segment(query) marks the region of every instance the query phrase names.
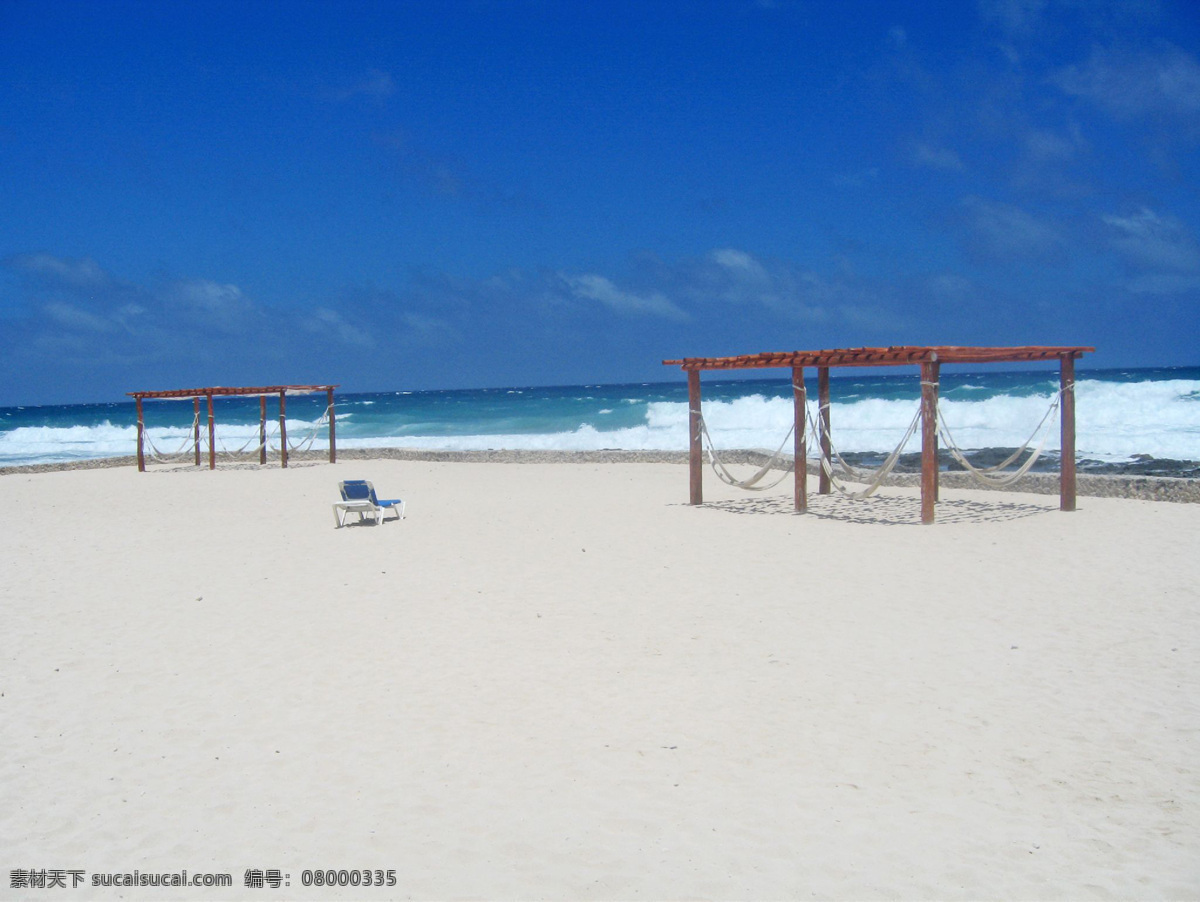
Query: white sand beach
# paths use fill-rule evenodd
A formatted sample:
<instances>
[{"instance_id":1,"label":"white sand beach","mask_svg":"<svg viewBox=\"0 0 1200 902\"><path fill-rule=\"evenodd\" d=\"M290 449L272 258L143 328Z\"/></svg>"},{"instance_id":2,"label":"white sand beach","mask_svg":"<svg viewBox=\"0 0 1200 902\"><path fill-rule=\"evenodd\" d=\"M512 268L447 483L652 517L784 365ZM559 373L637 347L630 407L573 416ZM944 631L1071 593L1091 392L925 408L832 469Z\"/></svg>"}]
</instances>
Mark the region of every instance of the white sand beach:
<instances>
[{"instance_id":1,"label":"white sand beach","mask_svg":"<svg viewBox=\"0 0 1200 902\"><path fill-rule=\"evenodd\" d=\"M510 464L362 461L137 474L130 468L0 475L3 663L0 667L0 898L251 899L1200 899L1200 505L1082 497L1076 513L1059 513L1056 497L943 489L936 526L920 526L917 490L892 488L861 504L812 494L810 514L792 515L788 483L763 498L707 481L705 506L687 505L687 466L672 464ZM335 529L331 505L341 478L371 478L381 496L406 499L407 520ZM94 888L93 873L229 872L233 888ZM303 887L303 870L393 869L394 887ZM12 870L80 869L90 883L73 890L14 890ZM246 869L278 869L291 886L245 888Z\"/></svg>"}]
</instances>

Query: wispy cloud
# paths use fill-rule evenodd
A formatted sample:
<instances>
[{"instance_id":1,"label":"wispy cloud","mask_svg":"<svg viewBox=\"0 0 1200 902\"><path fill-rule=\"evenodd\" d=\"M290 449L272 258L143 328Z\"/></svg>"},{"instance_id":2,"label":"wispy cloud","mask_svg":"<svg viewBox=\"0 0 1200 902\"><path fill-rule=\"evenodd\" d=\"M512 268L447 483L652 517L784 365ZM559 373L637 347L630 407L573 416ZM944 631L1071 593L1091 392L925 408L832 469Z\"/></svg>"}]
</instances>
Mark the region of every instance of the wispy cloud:
<instances>
[{"instance_id":1,"label":"wispy cloud","mask_svg":"<svg viewBox=\"0 0 1200 902\"><path fill-rule=\"evenodd\" d=\"M394 130L374 135L373 139L376 145L384 149L393 162L393 171L404 182L434 196L451 201L470 201L486 206L498 206L511 209L530 207L531 203L523 192L480 176L472 170L470 162L455 155L434 152L404 130Z\"/></svg>"},{"instance_id":2,"label":"wispy cloud","mask_svg":"<svg viewBox=\"0 0 1200 902\"><path fill-rule=\"evenodd\" d=\"M323 307L315 309L309 317L302 319L302 326L309 331L318 334L332 331L345 346L356 346L365 349L371 349L377 346L376 340L368 330L351 322L341 312Z\"/></svg>"},{"instance_id":3,"label":"wispy cloud","mask_svg":"<svg viewBox=\"0 0 1200 902\"><path fill-rule=\"evenodd\" d=\"M362 331L343 315L321 311L273 311L253 301L235 284L203 279L179 279L143 285L116 278L91 259L76 259L43 253L11 256L1 264L20 278L18 289L28 314L11 324L7 353L21 354L32 348L70 347L75 363L104 359L131 362L169 361L178 365L212 359L217 354L250 360L260 357L281 357L286 346L304 347L316 342L331 350L341 345L362 344ZM325 317L320 330L310 326Z\"/></svg>"},{"instance_id":4,"label":"wispy cloud","mask_svg":"<svg viewBox=\"0 0 1200 902\"><path fill-rule=\"evenodd\" d=\"M1096 46L1086 63L1064 67L1053 75L1052 82L1067 94L1084 98L1122 118L1138 118L1155 114L1190 119L1200 113L1200 63L1194 55L1173 45L1157 53L1142 52L1130 53Z\"/></svg>"},{"instance_id":5,"label":"wispy cloud","mask_svg":"<svg viewBox=\"0 0 1200 902\"><path fill-rule=\"evenodd\" d=\"M201 279L177 281L155 289L153 296L155 300L161 302L163 311L178 321L203 329L217 330L228 335L241 335L256 331L265 331L268 314L242 292L239 286Z\"/></svg>"},{"instance_id":6,"label":"wispy cloud","mask_svg":"<svg viewBox=\"0 0 1200 902\"><path fill-rule=\"evenodd\" d=\"M940 299L955 302L969 299L976 291L974 284L967 278L958 273L950 272L943 272L928 277L925 281L925 288Z\"/></svg>"},{"instance_id":7,"label":"wispy cloud","mask_svg":"<svg viewBox=\"0 0 1200 902\"><path fill-rule=\"evenodd\" d=\"M769 280L769 276L764 266L756 259L747 252L731 248L716 249L710 253L710 259L724 270L759 284L766 284Z\"/></svg>"},{"instance_id":8,"label":"wispy cloud","mask_svg":"<svg viewBox=\"0 0 1200 902\"><path fill-rule=\"evenodd\" d=\"M961 207L968 232L965 238L968 249L976 256L995 262L1016 262L1025 261L1052 262L1062 259L1065 249L1065 238L1058 228L1013 205L972 196L961 201Z\"/></svg>"},{"instance_id":9,"label":"wispy cloud","mask_svg":"<svg viewBox=\"0 0 1200 902\"><path fill-rule=\"evenodd\" d=\"M238 286L231 284L222 284L207 280L190 280L173 283L165 295L175 306L204 313L225 316L251 308L250 303Z\"/></svg>"},{"instance_id":10,"label":"wispy cloud","mask_svg":"<svg viewBox=\"0 0 1200 902\"><path fill-rule=\"evenodd\" d=\"M674 319L687 319L687 314L660 292L638 293L618 288L612 281L600 275L587 274L575 276L564 275L563 279L574 297L598 302L616 312L623 314L646 314Z\"/></svg>"},{"instance_id":11,"label":"wispy cloud","mask_svg":"<svg viewBox=\"0 0 1200 902\"><path fill-rule=\"evenodd\" d=\"M1183 222L1171 216L1164 216L1144 207L1128 215L1109 214L1101 217L1107 229L1109 245L1123 258L1130 270L1128 289L1141 294L1173 294L1200 288L1200 243Z\"/></svg>"},{"instance_id":12,"label":"wispy cloud","mask_svg":"<svg viewBox=\"0 0 1200 902\"><path fill-rule=\"evenodd\" d=\"M1063 32L1112 36L1126 34L1159 22L1163 15L1162 3L1158 0L978 0L977 7L982 21L996 28L1004 35L1019 43L1052 40Z\"/></svg>"},{"instance_id":13,"label":"wispy cloud","mask_svg":"<svg viewBox=\"0 0 1200 902\"><path fill-rule=\"evenodd\" d=\"M877 183L880 172L879 167L867 167L856 171L839 174L833 177L834 184L839 186L857 188L865 187Z\"/></svg>"},{"instance_id":14,"label":"wispy cloud","mask_svg":"<svg viewBox=\"0 0 1200 902\"><path fill-rule=\"evenodd\" d=\"M48 302L41 308L49 320L58 324L71 331L102 334L112 332L118 325L112 318L97 315L74 305L60 302Z\"/></svg>"},{"instance_id":15,"label":"wispy cloud","mask_svg":"<svg viewBox=\"0 0 1200 902\"><path fill-rule=\"evenodd\" d=\"M322 99L337 102L344 102L359 98L381 101L395 93L396 87L394 80L388 72L372 68L363 76L336 87L328 87L320 91L319 95Z\"/></svg>"},{"instance_id":16,"label":"wispy cloud","mask_svg":"<svg viewBox=\"0 0 1200 902\"><path fill-rule=\"evenodd\" d=\"M1043 163L1065 162L1075 158L1088 145L1078 127L1073 126L1065 132L1057 131L1047 128L1042 129L1032 128L1025 133L1022 144L1031 161Z\"/></svg>"},{"instance_id":17,"label":"wispy cloud","mask_svg":"<svg viewBox=\"0 0 1200 902\"><path fill-rule=\"evenodd\" d=\"M45 253L13 255L1 261L6 268L39 281L44 285L72 289L104 289L114 285L115 281L94 259L58 257Z\"/></svg>"},{"instance_id":18,"label":"wispy cloud","mask_svg":"<svg viewBox=\"0 0 1200 902\"><path fill-rule=\"evenodd\" d=\"M766 265L747 252L733 248L722 248L711 251L704 260L680 264L680 272L688 294L697 303L716 300L726 304L763 307L777 311L784 310L793 305L799 310L801 302L789 273L770 273Z\"/></svg>"},{"instance_id":19,"label":"wispy cloud","mask_svg":"<svg viewBox=\"0 0 1200 902\"><path fill-rule=\"evenodd\" d=\"M957 152L950 148L928 144L922 142L914 146L911 159L915 165L946 171L962 171L965 167Z\"/></svg>"},{"instance_id":20,"label":"wispy cloud","mask_svg":"<svg viewBox=\"0 0 1200 902\"><path fill-rule=\"evenodd\" d=\"M996 23L1005 33L1017 35L1029 34L1041 24L1043 15L1048 5L1047 0L980 0L978 6L982 19Z\"/></svg>"},{"instance_id":21,"label":"wispy cloud","mask_svg":"<svg viewBox=\"0 0 1200 902\"><path fill-rule=\"evenodd\" d=\"M892 291L850 272L823 273L781 261L768 261L738 247L720 247L701 256L669 260L646 254L618 272L535 271L515 269L480 279L453 278L444 274L418 276L410 286L368 302L380 310L379 318L408 334L410 326L399 323L399 317L428 316L435 327L411 337L427 346L464 347L490 342L500 328L512 335L511 323L518 317L523 326L516 333L528 347L572 347L571 342L596 342L611 336L695 328L700 323L735 321L739 331L837 325L855 329L895 326L906 320Z\"/></svg>"},{"instance_id":22,"label":"wispy cloud","mask_svg":"<svg viewBox=\"0 0 1200 902\"><path fill-rule=\"evenodd\" d=\"M897 312L899 306L887 287L855 275L852 271L824 272L777 260L767 261L740 248L717 248L700 258L687 259L654 267L654 278L699 319L711 317L727 318L731 308L748 322L793 329L798 325L828 327L877 328L884 324L899 326L905 317Z\"/></svg>"}]
</instances>

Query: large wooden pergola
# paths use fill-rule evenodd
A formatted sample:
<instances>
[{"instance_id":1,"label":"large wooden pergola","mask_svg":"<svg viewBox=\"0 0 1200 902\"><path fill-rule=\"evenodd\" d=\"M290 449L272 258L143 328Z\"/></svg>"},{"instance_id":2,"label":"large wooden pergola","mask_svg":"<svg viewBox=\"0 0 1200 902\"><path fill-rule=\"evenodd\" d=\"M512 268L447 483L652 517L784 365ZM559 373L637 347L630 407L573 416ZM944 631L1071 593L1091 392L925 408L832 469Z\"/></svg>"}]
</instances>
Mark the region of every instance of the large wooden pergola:
<instances>
[{"instance_id":1,"label":"large wooden pergola","mask_svg":"<svg viewBox=\"0 0 1200 902\"><path fill-rule=\"evenodd\" d=\"M795 424L794 433L795 508L799 513L807 510L807 454L805 424L806 389L804 383L804 367L817 367L818 374L820 447L823 459L830 459L829 370L833 367L919 365L921 382L921 517L924 524L934 523L938 488L937 431L937 405L940 365L1059 361L1061 394L1060 417L1061 445L1060 484L1060 510L1073 511L1076 505L1074 380L1074 361L1094 347L1001 347L901 346L897 347L798 351L724 357L690 358L663 361L664 365L677 365L687 372L690 410L689 431L690 504L703 504L703 468L700 373L706 370L788 368L792 370ZM818 493L828 494L831 488L828 474L822 466Z\"/></svg>"},{"instance_id":2,"label":"large wooden pergola","mask_svg":"<svg viewBox=\"0 0 1200 902\"><path fill-rule=\"evenodd\" d=\"M323 391L327 393L329 421L329 462L336 462L336 420L334 408L334 390L338 385L280 385L260 387L213 387L159 391L140 391L126 393L136 399L137 417L137 459L139 472L145 472L145 432L143 403L144 399L167 400L192 400L195 413L194 425L195 465L201 466L200 435L200 399L206 399L209 455L209 469L215 469L216 464L214 404L214 397L260 397L260 463L266 464L266 399L270 396L279 396L280 455L282 468L288 466L288 452L286 422L286 399L289 394L311 394Z\"/></svg>"}]
</instances>

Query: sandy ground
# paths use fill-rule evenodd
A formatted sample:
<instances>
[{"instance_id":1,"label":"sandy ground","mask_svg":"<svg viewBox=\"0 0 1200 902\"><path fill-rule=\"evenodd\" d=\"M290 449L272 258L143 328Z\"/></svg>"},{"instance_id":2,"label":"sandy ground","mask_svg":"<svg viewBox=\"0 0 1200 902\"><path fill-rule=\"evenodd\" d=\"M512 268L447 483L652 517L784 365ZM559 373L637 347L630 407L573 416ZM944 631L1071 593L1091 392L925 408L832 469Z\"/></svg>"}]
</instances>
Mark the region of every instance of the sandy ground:
<instances>
[{"instance_id":1,"label":"sandy ground","mask_svg":"<svg viewBox=\"0 0 1200 902\"><path fill-rule=\"evenodd\" d=\"M687 468L671 464L483 464L359 461L261 469L67 472L0 476L0 800L0 898L799 899L803 898L1200 899L1200 506L1089 498L1064 515L1053 497L944 490L937 526L920 526L917 492L898 488L863 504L814 495L809 516L791 514L788 485L762 498L706 480L706 506L687 506ZM405 521L334 529L336 481L360 476L409 504ZM229 872L231 888L92 888L94 874ZM393 869L395 887L305 888L302 872L317 869ZM82 870L87 884L74 890L13 889L15 870ZM246 869L278 869L289 887L246 889Z\"/></svg>"}]
</instances>

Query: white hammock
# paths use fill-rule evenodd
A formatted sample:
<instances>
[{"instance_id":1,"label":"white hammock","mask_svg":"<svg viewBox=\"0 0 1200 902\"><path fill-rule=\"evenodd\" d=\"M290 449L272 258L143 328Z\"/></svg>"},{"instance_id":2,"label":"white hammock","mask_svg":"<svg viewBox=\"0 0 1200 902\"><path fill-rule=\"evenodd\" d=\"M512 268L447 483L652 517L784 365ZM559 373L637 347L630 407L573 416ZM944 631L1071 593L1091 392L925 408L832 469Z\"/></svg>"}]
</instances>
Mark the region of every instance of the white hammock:
<instances>
[{"instance_id":1,"label":"white hammock","mask_svg":"<svg viewBox=\"0 0 1200 902\"><path fill-rule=\"evenodd\" d=\"M272 420L271 428L263 437L259 438L252 436L237 449L229 450L221 441L217 441L217 452L227 459L235 459L243 455L261 451L264 447L270 449L272 440L279 434L279 425L277 420ZM297 442L288 441L288 452L305 451L310 448L322 426L327 424L331 407L327 407L321 416L311 429L307 437Z\"/></svg>"},{"instance_id":2,"label":"white hammock","mask_svg":"<svg viewBox=\"0 0 1200 902\"><path fill-rule=\"evenodd\" d=\"M858 470L846 461L826 434L831 456L820 455L820 464L835 489L850 499L861 500L873 495L892 472L904 450L921 423L921 406L919 406L896 447L876 470L867 472ZM969 461L951 434L940 407L937 414L938 431L948 451L977 482L990 487L1001 488L1011 485L1028 473L1045 448L1049 438L1047 431L1039 445L1018 469L1002 476L992 475L1008 468L1024 454L1059 406L1064 388L1052 397L1049 408L1024 444L1000 463L987 467L976 467ZM737 480L718 456L704 417L700 414L700 424L711 466L721 480L732 486L753 491L764 491L776 486L795 469L784 470L778 478L765 485L757 485L782 459L782 451L794 432L794 424L769 460L756 472L746 480ZM858 491L850 491L834 472L831 460L835 458L846 474L856 482L866 483L866 487ZM805 404L805 415L814 437L821 434L812 410Z\"/></svg>"},{"instance_id":3,"label":"white hammock","mask_svg":"<svg viewBox=\"0 0 1200 902\"><path fill-rule=\"evenodd\" d=\"M289 451L306 451L310 449L318 433L328 422L331 407L327 407L318 420L311 429L307 437L299 442L294 443L289 440L288 445Z\"/></svg>"},{"instance_id":4,"label":"white hammock","mask_svg":"<svg viewBox=\"0 0 1200 902\"><path fill-rule=\"evenodd\" d=\"M878 469L869 473L863 473L849 466L829 441L831 452L855 481L866 482L866 488L859 491L852 491L846 488L834 472L831 460L822 454L820 463L832 486L848 498L855 500L862 500L874 494L891 473L921 420L921 410L919 405L914 416L897 446L889 455ZM811 412L806 408L806 415L814 435L820 434Z\"/></svg>"},{"instance_id":5,"label":"white hammock","mask_svg":"<svg viewBox=\"0 0 1200 902\"><path fill-rule=\"evenodd\" d=\"M729 485L749 491L766 491L780 484L793 470L784 469L778 478L764 485L757 485L782 459L782 451L793 434L794 424L776 450L762 467L746 480L739 480L735 478L724 462L720 460L702 412L699 417L702 434L707 444L707 454L711 465L718 478Z\"/></svg>"},{"instance_id":6,"label":"white hammock","mask_svg":"<svg viewBox=\"0 0 1200 902\"><path fill-rule=\"evenodd\" d=\"M158 462L167 463L179 461L194 453L196 445L194 436L199 417L197 412L189 429L188 434L180 445L178 449L172 452L164 452L156 446L148 430L143 426L143 439L151 458Z\"/></svg>"},{"instance_id":7,"label":"white hammock","mask_svg":"<svg viewBox=\"0 0 1200 902\"><path fill-rule=\"evenodd\" d=\"M1052 398L1047 411L1025 443L1003 461L990 467L976 467L969 462L959 445L955 441L939 408L938 414L939 432L947 448L951 454L977 482L988 487L1003 488L1013 484L1027 473L1042 453L1050 436L1049 431L1043 436L1041 442L1029 457L1017 470L1002 476L991 475L1009 467L1026 451L1059 406L1064 389L1060 389Z\"/></svg>"}]
</instances>

